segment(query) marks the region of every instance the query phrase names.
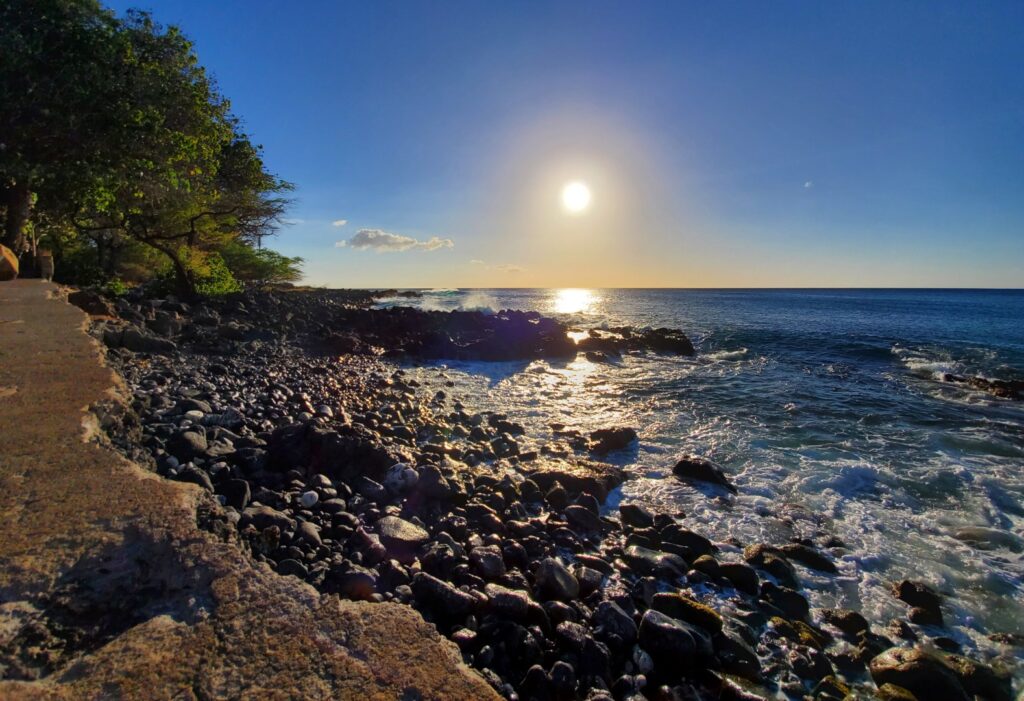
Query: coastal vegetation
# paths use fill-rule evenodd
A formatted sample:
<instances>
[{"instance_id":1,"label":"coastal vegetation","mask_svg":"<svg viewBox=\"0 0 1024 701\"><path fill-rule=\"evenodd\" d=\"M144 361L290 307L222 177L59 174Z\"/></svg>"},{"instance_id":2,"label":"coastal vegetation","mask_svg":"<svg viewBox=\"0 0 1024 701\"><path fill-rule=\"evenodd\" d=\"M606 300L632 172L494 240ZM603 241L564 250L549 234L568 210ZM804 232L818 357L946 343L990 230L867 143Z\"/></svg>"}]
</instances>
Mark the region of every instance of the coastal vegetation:
<instances>
[{"instance_id":1,"label":"coastal vegetation","mask_svg":"<svg viewBox=\"0 0 1024 701\"><path fill-rule=\"evenodd\" d=\"M58 281L82 284L118 284L156 280L187 296L233 292L245 283L291 282L299 278L301 261L263 248L263 239L274 234L289 202L290 184L268 171L259 145L255 144L198 58L193 45L177 27L160 25L146 12L131 10L120 18L94 0L4 0L0 5L0 41L4 58L0 66L0 212L3 223L3 244L32 261L38 249L53 250Z\"/></svg>"}]
</instances>

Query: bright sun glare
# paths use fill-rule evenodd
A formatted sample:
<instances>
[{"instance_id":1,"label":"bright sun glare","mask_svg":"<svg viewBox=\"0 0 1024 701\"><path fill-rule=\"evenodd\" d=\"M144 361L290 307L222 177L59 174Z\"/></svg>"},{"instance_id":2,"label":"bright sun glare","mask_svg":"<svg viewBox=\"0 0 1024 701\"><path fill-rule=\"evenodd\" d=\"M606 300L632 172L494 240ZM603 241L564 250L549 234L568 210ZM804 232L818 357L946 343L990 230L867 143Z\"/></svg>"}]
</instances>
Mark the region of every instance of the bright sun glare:
<instances>
[{"instance_id":1,"label":"bright sun glare","mask_svg":"<svg viewBox=\"0 0 1024 701\"><path fill-rule=\"evenodd\" d=\"M586 313L590 312L597 300L593 292L586 289L562 289L557 291L552 305L555 312L565 314Z\"/></svg>"},{"instance_id":2,"label":"bright sun glare","mask_svg":"<svg viewBox=\"0 0 1024 701\"><path fill-rule=\"evenodd\" d=\"M573 181L566 184L563 188L561 194L562 205L569 214L580 214L587 210L590 204L592 196L590 189L583 181Z\"/></svg>"}]
</instances>

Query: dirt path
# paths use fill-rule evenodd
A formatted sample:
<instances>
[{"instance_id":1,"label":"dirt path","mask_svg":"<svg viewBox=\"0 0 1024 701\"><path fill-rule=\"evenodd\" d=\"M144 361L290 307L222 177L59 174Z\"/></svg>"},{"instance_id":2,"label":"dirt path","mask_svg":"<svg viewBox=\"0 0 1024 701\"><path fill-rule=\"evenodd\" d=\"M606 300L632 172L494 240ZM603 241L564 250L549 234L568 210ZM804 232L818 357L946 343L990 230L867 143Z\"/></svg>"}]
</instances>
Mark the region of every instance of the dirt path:
<instances>
[{"instance_id":1,"label":"dirt path","mask_svg":"<svg viewBox=\"0 0 1024 701\"><path fill-rule=\"evenodd\" d=\"M87 316L58 297L56 286L31 279L0 284L0 680L0 698L89 698L202 699L221 698L496 699L488 684L462 664L458 651L412 610L399 605L355 603L321 596L306 584L253 565L233 546L196 527L197 506L203 498L200 488L161 479L135 466L96 440L95 420L87 406L119 397L118 379L102 363L99 349L84 332Z\"/></svg>"}]
</instances>

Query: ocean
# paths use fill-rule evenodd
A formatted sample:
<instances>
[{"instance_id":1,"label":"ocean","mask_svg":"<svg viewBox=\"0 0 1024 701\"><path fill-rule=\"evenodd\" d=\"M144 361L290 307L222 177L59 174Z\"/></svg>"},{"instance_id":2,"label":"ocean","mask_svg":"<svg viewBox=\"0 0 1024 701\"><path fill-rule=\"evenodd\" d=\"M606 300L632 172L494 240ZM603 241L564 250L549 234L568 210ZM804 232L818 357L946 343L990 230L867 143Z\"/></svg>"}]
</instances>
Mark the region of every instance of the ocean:
<instances>
[{"instance_id":1,"label":"ocean","mask_svg":"<svg viewBox=\"0 0 1024 701\"><path fill-rule=\"evenodd\" d=\"M515 363L436 363L408 371L426 376L440 371L455 384L450 393L474 408L500 411L525 424L532 439L551 439L550 421L585 431L619 425L635 427L641 436L638 448L612 457L631 477L608 501L609 511L628 501L686 514L687 524L719 541L786 543L796 538L837 539L838 576L800 571L813 606L841 606L861 611L875 625L906 615L906 606L888 593L891 582L906 578L925 581L946 595L946 635L967 648L997 654L988 633L1024 633L1024 401L1002 399L946 376L1024 379L1024 291L952 290L621 290L494 289L490 290L426 290L419 299L398 298L382 302L432 309L533 310L564 320L576 330L624 325L680 327L699 351L694 359L632 354L612 364L587 361ZM706 456L722 466L739 488L735 498L673 478L671 466L683 454Z\"/></svg>"}]
</instances>

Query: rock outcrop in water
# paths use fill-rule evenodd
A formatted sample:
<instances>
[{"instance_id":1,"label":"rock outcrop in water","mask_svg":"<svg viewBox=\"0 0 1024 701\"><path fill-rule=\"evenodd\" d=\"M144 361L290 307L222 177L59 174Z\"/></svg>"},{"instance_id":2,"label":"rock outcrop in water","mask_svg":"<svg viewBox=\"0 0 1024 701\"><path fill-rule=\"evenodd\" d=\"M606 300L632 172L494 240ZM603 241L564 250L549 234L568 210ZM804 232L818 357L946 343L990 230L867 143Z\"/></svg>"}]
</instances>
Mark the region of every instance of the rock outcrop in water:
<instances>
[{"instance_id":1,"label":"rock outcrop in water","mask_svg":"<svg viewBox=\"0 0 1024 701\"><path fill-rule=\"evenodd\" d=\"M322 292L249 296L194 308L172 302L118 303L122 317L175 344L175 349L144 355L116 346L109 353L131 387L141 436L124 436L117 421L109 426L126 451L137 451L166 477L198 484L221 505L216 527L240 544L256 562L345 599L411 605L460 648L465 659L508 699L764 698L781 694L830 699L868 691L869 665L913 629L877 630L855 612L813 610L801 589L806 577L834 577L840 544L827 540L771 544L712 541L689 525L683 514L655 513L628 503L610 514L602 503L629 474L609 461L637 440L634 429L614 426L588 435L554 423L550 441L534 442L509 418L466 406L453 397L442 369L420 384L381 356L522 359L565 357L588 347L569 345L564 326L536 315L511 312L494 315L366 309L367 297ZM686 352L679 331L634 332L620 329L590 336L608 341L590 352ZM697 459L685 459L678 476L723 487L727 499L737 489L718 467ZM1001 690L1005 672L978 664L975 672Z\"/></svg>"}]
</instances>

